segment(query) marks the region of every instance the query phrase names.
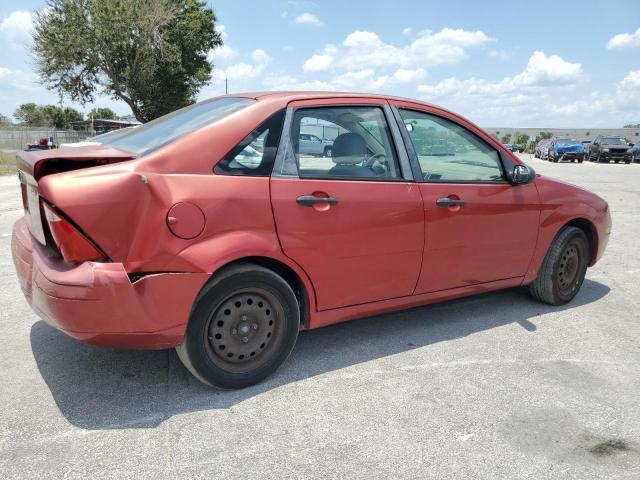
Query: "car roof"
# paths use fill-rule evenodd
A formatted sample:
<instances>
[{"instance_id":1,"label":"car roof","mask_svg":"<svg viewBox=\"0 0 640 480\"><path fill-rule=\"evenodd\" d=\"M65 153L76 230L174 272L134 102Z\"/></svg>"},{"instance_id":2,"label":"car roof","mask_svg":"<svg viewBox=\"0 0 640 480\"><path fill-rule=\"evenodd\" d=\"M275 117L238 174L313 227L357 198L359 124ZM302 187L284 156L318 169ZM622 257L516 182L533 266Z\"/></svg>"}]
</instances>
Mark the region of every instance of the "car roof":
<instances>
[{"instance_id":1,"label":"car roof","mask_svg":"<svg viewBox=\"0 0 640 480\"><path fill-rule=\"evenodd\" d=\"M334 98L347 97L345 98L359 97L381 99L389 99L422 103L428 105L433 105L418 100L404 97L377 94L360 92L343 92L321 91L260 91L256 92L249 92L227 95L231 97L238 97L259 99L268 97L273 98L277 98L288 101L322 98Z\"/></svg>"},{"instance_id":2,"label":"car roof","mask_svg":"<svg viewBox=\"0 0 640 480\"><path fill-rule=\"evenodd\" d=\"M246 92L229 94L218 98L228 97L260 99L268 99L282 102L286 104L293 101L303 100L318 99L353 98L364 98L380 100L403 101L423 105L459 116L459 114L438 105L412 98L361 92L343 92L321 91L259 91L255 92Z\"/></svg>"}]
</instances>

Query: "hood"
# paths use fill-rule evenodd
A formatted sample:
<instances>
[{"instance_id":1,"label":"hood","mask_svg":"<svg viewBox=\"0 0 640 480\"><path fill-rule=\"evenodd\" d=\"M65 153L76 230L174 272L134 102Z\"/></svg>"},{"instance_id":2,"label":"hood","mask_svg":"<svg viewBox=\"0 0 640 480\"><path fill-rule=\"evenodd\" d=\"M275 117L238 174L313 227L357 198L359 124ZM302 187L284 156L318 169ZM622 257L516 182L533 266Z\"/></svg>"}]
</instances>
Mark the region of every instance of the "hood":
<instances>
[{"instance_id":1,"label":"hood","mask_svg":"<svg viewBox=\"0 0 640 480\"><path fill-rule=\"evenodd\" d=\"M29 151L20 151L17 155L17 168L32 176L37 180L42 177L49 174L119 162L135 158L134 154L101 144L72 147L62 147L57 149Z\"/></svg>"},{"instance_id":2,"label":"hood","mask_svg":"<svg viewBox=\"0 0 640 480\"><path fill-rule=\"evenodd\" d=\"M554 151L558 153L564 153L575 152L579 153L584 152L584 147L585 146L580 143L576 142L576 143L561 145L557 145L554 147Z\"/></svg>"}]
</instances>

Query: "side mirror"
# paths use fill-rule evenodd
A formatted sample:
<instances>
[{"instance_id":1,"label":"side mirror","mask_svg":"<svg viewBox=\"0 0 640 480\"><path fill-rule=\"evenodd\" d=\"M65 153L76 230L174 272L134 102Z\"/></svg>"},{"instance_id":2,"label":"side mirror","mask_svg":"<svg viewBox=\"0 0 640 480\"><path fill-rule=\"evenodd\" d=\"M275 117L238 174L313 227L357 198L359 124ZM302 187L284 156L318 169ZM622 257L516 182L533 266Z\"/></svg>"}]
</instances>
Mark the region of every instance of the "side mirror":
<instances>
[{"instance_id":1,"label":"side mirror","mask_svg":"<svg viewBox=\"0 0 640 480\"><path fill-rule=\"evenodd\" d=\"M512 181L511 183L514 185L525 184L532 182L535 178L536 174L533 168L525 165L516 165L513 170Z\"/></svg>"}]
</instances>

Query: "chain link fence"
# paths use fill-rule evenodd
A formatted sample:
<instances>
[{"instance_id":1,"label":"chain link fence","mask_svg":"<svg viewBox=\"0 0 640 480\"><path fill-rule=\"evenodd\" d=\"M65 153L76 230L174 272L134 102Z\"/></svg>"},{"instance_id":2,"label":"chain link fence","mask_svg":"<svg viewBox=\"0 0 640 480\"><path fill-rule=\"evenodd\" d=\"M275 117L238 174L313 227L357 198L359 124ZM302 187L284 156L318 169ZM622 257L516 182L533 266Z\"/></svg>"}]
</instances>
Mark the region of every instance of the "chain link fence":
<instances>
[{"instance_id":1,"label":"chain link fence","mask_svg":"<svg viewBox=\"0 0 640 480\"><path fill-rule=\"evenodd\" d=\"M56 144L79 142L90 136L88 130L58 130L54 128L38 127L4 127L0 129L0 150L7 151L15 151L24 149L30 144L38 143L41 138L50 138L52 135Z\"/></svg>"}]
</instances>

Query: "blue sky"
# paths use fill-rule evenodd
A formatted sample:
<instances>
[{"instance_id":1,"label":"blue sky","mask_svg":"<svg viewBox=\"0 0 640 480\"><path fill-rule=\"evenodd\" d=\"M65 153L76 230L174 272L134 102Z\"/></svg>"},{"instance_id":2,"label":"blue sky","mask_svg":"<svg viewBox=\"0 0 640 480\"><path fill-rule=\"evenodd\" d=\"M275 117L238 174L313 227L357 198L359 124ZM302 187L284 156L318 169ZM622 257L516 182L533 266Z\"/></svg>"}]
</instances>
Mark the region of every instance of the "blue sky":
<instances>
[{"instance_id":1,"label":"blue sky","mask_svg":"<svg viewBox=\"0 0 640 480\"><path fill-rule=\"evenodd\" d=\"M525 127L619 127L626 123L640 123L640 4L639 0L580 1L402 1L249 1L217 0L207 2L214 7L226 45L208 54L215 67L211 83L201 91L200 99L224 93L224 78L229 80L230 92L287 89L362 91L398 95L426 100L461 113L482 126ZM10 115L22 102L59 103L59 95L39 87L29 52L31 13L46 6L44 0L3 0L0 5L0 113ZM95 104L110 107L122 114L130 113L124 103L101 96ZM76 106L63 99L65 103L87 112L92 106Z\"/></svg>"}]
</instances>

